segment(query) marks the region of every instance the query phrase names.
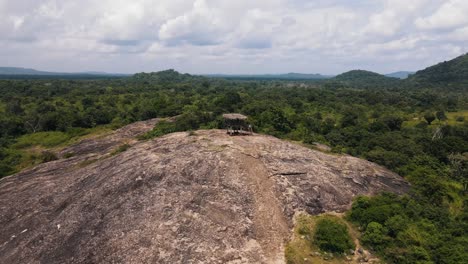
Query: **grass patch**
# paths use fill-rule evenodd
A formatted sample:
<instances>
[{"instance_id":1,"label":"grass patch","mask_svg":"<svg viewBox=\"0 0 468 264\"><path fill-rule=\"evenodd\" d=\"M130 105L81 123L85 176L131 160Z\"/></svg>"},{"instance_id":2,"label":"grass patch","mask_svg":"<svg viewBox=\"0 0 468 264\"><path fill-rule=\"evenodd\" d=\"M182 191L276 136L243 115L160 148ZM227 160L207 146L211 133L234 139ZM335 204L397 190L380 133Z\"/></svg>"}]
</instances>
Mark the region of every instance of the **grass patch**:
<instances>
[{"instance_id":1,"label":"grass patch","mask_svg":"<svg viewBox=\"0 0 468 264\"><path fill-rule=\"evenodd\" d=\"M18 167L17 169L18 164L20 164L22 160L22 155L23 153L21 151L12 149L0 148L0 178L18 172Z\"/></svg>"},{"instance_id":2,"label":"grass patch","mask_svg":"<svg viewBox=\"0 0 468 264\"><path fill-rule=\"evenodd\" d=\"M76 155L74 154L76 153L69 152L67 153L66 153L62 156L65 158L70 158Z\"/></svg>"},{"instance_id":3,"label":"grass patch","mask_svg":"<svg viewBox=\"0 0 468 264\"><path fill-rule=\"evenodd\" d=\"M43 163L59 159L54 152L46 150L40 147L30 147L32 148L18 150L16 149L8 149L8 153L7 160L4 160L4 166L7 166L11 169L7 172L4 172L3 176L5 176L19 172L24 169Z\"/></svg>"},{"instance_id":4,"label":"grass patch","mask_svg":"<svg viewBox=\"0 0 468 264\"><path fill-rule=\"evenodd\" d=\"M176 125L174 122L170 122L168 121L162 120L150 131L142 135L137 137L140 140L144 140L151 139L153 138L162 136L170 133L177 132Z\"/></svg>"},{"instance_id":5,"label":"grass patch","mask_svg":"<svg viewBox=\"0 0 468 264\"><path fill-rule=\"evenodd\" d=\"M84 139L91 138L99 137L110 133L114 130L112 126L110 125L102 125L104 126L99 126L92 128L82 129L84 128L74 128L70 130L66 132L72 135L70 139L65 145L71 145L80 141Z\"/></svg>"},{"instance_id":6,"label":"grass patch","mask_svg":"<svg viewBox=\"0 0 468 264\"><path fill-rule=\"evenodd\" d=\"M95 158L97 159L89 159L79 163L77 166L80 168L82 168L92 164L102 159L98 158Z\"/></svg>"},{"instance_id":7,"label":"grass patch","mask_svg":"<svg viewBox=\"0 0 468 264\"><path fill-rule=\"evenodd\" d=\"M65 132L59 131L52 131L38 132L24 135L18 138L16 143L11 146L17 149L22 149L34 146L40 146L46 148L51 148L61 146L67 146L77 142L78 141L88 137L94 137L111 132L112 130L107 125L88 129L80 128L71 128Z\"/></svg>"},{"instance_id":8,"label":"grass patch","mask_svg":"<svg viewBox=\"0 0 468 264\"><path fill-rule=\"evenodd\" d=\"M304 214L296 216L296 221L293 238L285 247L285 258L287 264L332 263L339 264L350 263L350 259L355 256L348 256L349 249L355 249L354 241L359 233L355 230L344 220L338 216L325 214L318 216L312 216ZM333 234L332 240L336 240L337 236L345 235L345 250L333 253L329 250L322 250L319 242L323 242L328 240L328 237L322 235L325 234ZM336 226L340 226L340 230L334 230ZM334 234L338 231L345 234ZM317 231L319 231L320 236L317 236ZM320 230L322 225L322 232Z\"/></svg>"},{"instance_id":9,"label":"grass patch","mask_svg":"<svg viewBox=\"0 0 468 264\"><path fill-rule=\"evenodd\" d=\"M17 149L23 149L29 147L36 146L40 146L48 148L57 146L66 142L71 138L68 134L64 132L54 131L50 131L46 132L39 132L31 134L24 135L17 139L17 143L12 146Z\"/></svg>"},{"instance_id":10,"label":"grass patch","mask_svg":"<svg viewBox=\"0 0 468 264\"><path fill-rule=\"evenodd\" d=\"M447 118L448 119L444 121L440 121L436 119L433 121L429 127L437 127L441 125L441 124L456 125L463 125L465 121L468 121L468 110L460 110L462 111L452 112L445 112L445 114ZM402 128L403 127L414 127L421 123L422 122L426 123L423 112L420 115L414 116L409 120L403 122Z\"/></svg>"},{"instance_id":11,"label":"grass patch","mask_svg":"<svg viewBox=\"0 0 468 264\"><path fill-rule=\"evenodd\" d=\"M0 101L0 113L4 113L6 109L6 104L4 104L4 103Z\"/></svg>"},{"instance_id":12,"label":"grass patch","mask_svg":"<svg viewBox=\"0 0 468 264\"><path fill-rule=\"evenodd\" d=\"M121 145L112 152L111 155L112 156L116 155L125 151L131 147L129 144L124 144L122 145Z\"/></svg>"},{"instance_id":13,"label":"grass patch","mask_svg":"<svg viewBox=\"0 0 468 264\"><path fill-rule=\"evenodd\" d=\"M446 200L449 210L451 216L454 217L461 215L463 212L464 201L463 194L463 188L462 184L457 182L451 181L447 181L446 186L447 184L447 190L448 194Z\"/></svg>"},{"instance_id":14,"label":"grass patch","mask_svg":"<svg viewBox=\"0 0 468 264\"><path fill-rule=\"evenodd\" d=\"M109 125L105 125L87 129L83 128L71 128L65 132L57 131L52 131L40 132L24 135L18 138L15 143L6 148L0 149L0 177L11 175L25 169L39 164L57 159L56 153L60 148L74 144L81 140L93 137L97 137L108 134L113 131ZM66 153L63 157L68 158L74 156L74 153Z\"/></svg>"},{"instance_id":15,"label":"grass patch","mask_svg":"<svg viewBox=\"0 0 468 264\"><path fill-rule=\"evenodd\" d=\"M468 110L462 110L464 111L451 112L447 112L446 115L448 119L448 123L451 125L459 124L463 124L464 121L468 121Z\"/></svg>"}]
</instances>

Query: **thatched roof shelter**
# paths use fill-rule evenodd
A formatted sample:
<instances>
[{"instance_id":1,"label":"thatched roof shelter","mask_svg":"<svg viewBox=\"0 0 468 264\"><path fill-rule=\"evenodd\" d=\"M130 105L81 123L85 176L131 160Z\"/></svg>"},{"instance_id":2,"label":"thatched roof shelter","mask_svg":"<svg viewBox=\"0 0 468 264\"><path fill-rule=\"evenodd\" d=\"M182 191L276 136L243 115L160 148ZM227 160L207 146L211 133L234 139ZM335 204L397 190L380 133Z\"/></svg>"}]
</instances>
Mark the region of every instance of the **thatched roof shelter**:
<instances>
[{"instance_id":1,"label":"thatched roof shelter","mask_svg":"<svg viewBox=\"0 0 468 264\"><path fill-rule=\"evenodd\" d=\"M223 114L223 118L229 120L246 120L247 118L248 117L241 114L235 113L230 113L228 114Z\"/></svg>"},{"instance_id":2,"label":"thatched roof shelter","mask_svg":"<svg viewBox=\"0 0 468 264\"><path fill-rule=\"evenodd\" d=\"M252 134L252 129L251 125L248 124L247 120L247 116L237 113L229 113L227 114L223 114L224 122L228 134L233 135L246 134L244 133L251 134Z\"/></svg>"}]
</instances>

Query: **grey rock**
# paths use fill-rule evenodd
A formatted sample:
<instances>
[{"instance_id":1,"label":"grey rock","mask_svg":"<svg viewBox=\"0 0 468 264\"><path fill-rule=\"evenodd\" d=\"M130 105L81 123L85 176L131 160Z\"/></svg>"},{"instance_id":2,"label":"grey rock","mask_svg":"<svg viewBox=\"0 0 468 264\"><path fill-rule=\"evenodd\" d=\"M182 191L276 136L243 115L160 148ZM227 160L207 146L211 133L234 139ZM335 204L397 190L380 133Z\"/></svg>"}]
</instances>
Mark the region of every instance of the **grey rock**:
<instances>
[{"instance_id":1,"label":"grey rock","mask_svg":"<svg viewBox=\"0 0 468 264\"><path fill-rule=\"evenodd\" d=\"M295 211L304 211L314 214L330 211L342 212L350 208L353 198L359 195L371 195L383 191L402 193L407 191L408 185L401 177L373 163L352 157L326 154L269 136L259 135L230 137L220 130L197 131L194 136L184 132L167 135L144 143L130 138L153 127L141 122L145 129L126 133L126 128L109 136L91 141L81 142L60 153L74 152L75 156L46 163L0 180L0 258L3 263L284 263L284 244L290 237ZM114 156L108 154L124 141L132 147ZM82 163L90 158L97 159L92 163Z\"/></svg>"}]
</instances>

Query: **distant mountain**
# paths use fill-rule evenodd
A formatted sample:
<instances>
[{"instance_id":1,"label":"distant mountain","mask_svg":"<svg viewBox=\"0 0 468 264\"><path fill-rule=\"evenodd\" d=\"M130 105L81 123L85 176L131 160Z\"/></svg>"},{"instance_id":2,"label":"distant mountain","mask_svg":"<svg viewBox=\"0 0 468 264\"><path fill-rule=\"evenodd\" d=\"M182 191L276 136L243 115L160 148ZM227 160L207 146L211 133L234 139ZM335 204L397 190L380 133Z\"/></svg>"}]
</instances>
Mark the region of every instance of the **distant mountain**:
<instances>
[{"instance_id":1,"label":"distant mountain","mask_svg":"<svg viewBox=\"0 0 468 264\"><path fill-rule=\"evenodd\" d=\"M44 71L38 71L34 69L25 68L11 67L0 67L0 74L3 75L57 75L61 73L46 72Z\"/></svg>"},{"instance_id":2,"label":"distant mountain","mask_svg":"<svg viewBox=\"0 0 468 264\"><path fill-rule=\"evenodd\" d=\"M162 71L146 73L144 72L135 74L130 78L131 80L141 82L141 81L151 83L180 83L191 82L199 80L205 80L206 78L202 76L198 76L194 75L180 73L172 69Z\"/></svg>"},{"instance_id":3,"label":"distant mountain","mask_svg":"<svg viewBox=\"0 0 468 264\"><path fill-rule=\"evenodd\" d=\"M75 76L79 75L81 76L85 75L104 76L129 76L126 74L120 74L101 72L78 72L74 73L56 72L40 71L33 69L28 68L12 67L0 67L0 75L7 75L12 76L17 75L21 75L44 76Z\"/></svg>"},{"instance_id":4,"label":"distant mountain","mask_svg":"<svg viewBox=\"0 0 468 264\"><path fill-rule=\"evenodd\" d=\"M203 76L209 77L220 78L231 79L235 79L254 80L258 79L269 80L318 80L331 78L332 76L323 75L319 74L314 74L294 73L288 73L284 74L270 74L248 75L239 75L217 74L211 74L205 75Z\"/></svg>"},{"instance_id":5,"label":"distant mountain","mask_svg":"<svg viewBox=\"0 0 468 264\"><path fill-rule=\"evenodd\" d=\"M413 74L416 72L404 71L397 71L399 72L388 73L390 74L385 74L385 76L390 77L402 79L405 79L409 77L409 75Z\"/></svg>"},{"instance_id":6,"label":"distant mountain","mask_svg":"<svg viewBox=\"0 0 468 264\"><path fill-rule=\"evenodd\" d=\"M390 78L380 74L374 72L362 70L352 70L338 75L334 78L335 80L346 81L353 81L357 79L373 79L384 80Z\"/></svg>"},{"instance_id":7,"label":"distant mountain","mask_svg":"<svg viewBox=\"0 0 468 264\"><path fill-rule=\"evenodd\" d=\"M373 72L362 70L353 70L340 74L329 80L332 82L338 82L347 86L359 88L380 88L378 87L385 88L394 87L398 85L401 81L400 79L396 78L389 77Z\"/></svg>"},{"instance_id":8,"label":"distant mountain","mask_svg":"<svg viewBox=\"0 0 468 264\"><path fill-rule=\"evenodd\" d=\"M411 84L418 86L443 86L460 87L464 87L468 86L468 54L466 54L456 58L452 60L439 63L435 65L419 71L409 77L408 80Z\"/></svg>"}]
</instances>

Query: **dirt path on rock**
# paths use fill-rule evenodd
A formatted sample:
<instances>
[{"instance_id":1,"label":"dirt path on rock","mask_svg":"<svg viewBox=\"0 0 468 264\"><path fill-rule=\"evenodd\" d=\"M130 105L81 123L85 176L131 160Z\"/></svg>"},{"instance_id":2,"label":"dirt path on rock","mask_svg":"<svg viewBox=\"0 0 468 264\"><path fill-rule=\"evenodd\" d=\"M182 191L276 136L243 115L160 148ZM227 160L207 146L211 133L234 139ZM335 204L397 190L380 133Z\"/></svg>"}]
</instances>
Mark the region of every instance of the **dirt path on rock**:
<instances>
[{"instance_id":1,"label":"dirt path on rock","mask_svg":"<svg viewBox=\"0 0 468 264\"><path fill-rule=\"evenodd\" d=\"M266 263L284 263L284 241L288 238L290 231L279 202L275 193L275 184L270 178L265 166L257 159L251 156L243 154L239 154L239 162L242 168L245 172L246 181L249 185L249 187L253 194L255 201L254 221L255 235L264 252L268 259Z\"/></svg>"}]
</instances>

